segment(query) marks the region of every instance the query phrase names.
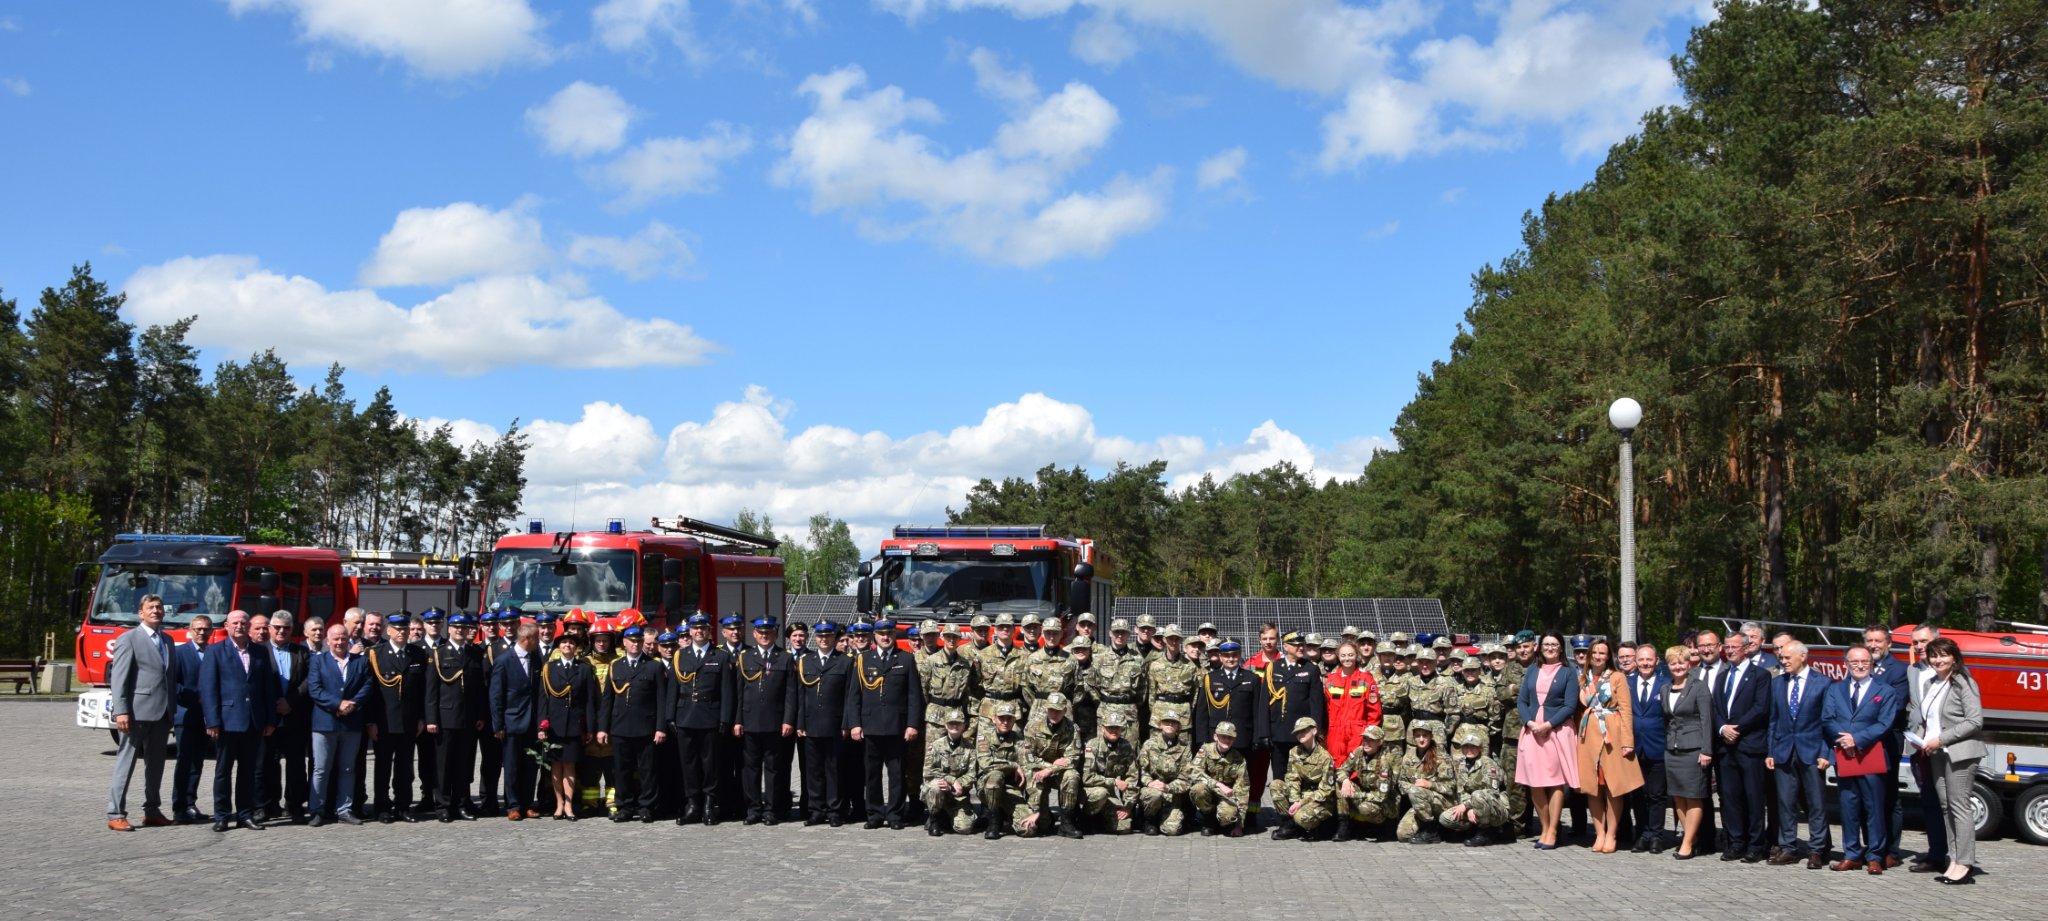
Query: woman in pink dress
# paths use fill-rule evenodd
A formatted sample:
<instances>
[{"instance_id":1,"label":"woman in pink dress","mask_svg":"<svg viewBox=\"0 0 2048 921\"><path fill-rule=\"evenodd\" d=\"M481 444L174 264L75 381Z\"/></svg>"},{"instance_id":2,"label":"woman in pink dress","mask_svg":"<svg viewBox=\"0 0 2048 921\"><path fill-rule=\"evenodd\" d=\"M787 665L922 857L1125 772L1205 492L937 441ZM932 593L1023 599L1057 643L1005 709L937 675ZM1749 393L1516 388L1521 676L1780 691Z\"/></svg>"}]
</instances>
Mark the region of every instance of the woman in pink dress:
<instances>
[{"instance_id":1,"label":"woman in pink dress","mask_svg":"<svg viewBox=\"0 0 2048 921\"><path fill-rule=\"evenodd\" d=\"M1515 782L1528 787L1541 825L1541 834L1534 846L1541 851L1557 848L1558 824L1566 787L1579 787L1579 739L1574 725L1579 703L1576 669L1565 659L1565 644L1561 635L1548 631L1539 639L1537 667L1526 670L1517 699L1517 708L1524 727L1518 743Z\"/></svg>"}]
</instances>

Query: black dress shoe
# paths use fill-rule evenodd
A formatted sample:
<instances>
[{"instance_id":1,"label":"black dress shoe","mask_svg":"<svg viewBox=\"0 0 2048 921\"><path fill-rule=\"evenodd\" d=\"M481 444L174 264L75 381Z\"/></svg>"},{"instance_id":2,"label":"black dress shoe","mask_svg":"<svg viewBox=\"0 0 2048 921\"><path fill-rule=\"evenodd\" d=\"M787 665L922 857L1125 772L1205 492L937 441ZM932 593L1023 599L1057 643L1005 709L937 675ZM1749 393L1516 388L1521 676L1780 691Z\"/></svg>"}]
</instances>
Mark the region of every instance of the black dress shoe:
<instances>
[{"instance_id":1,"label":"black dress shoe","mask_svg":"<svg viewBox=\"0 0 2048 921\"><path fill-rule=\"evenodd\" d=\"M1976 873L1973 871L1963 877L1959 878L1952 878L1944 875L1935 877L1936 882L1943 885L1962 885L1975 884Z\"/></svg>"},{"instance_id":2,"label":"black dress shoe","mask_svg":"<svg viewBox=\"0 0 2048 921\"><path fill-rule=\"evenodd\" d=\"M778 825L780 821L775 815L771 814L762 817L761 824L766 827L774 827Z\"/></svg>"},{"instance_id":3,"label":"black dress shoe","mask_svg":"<svg viewBox=\"0 0 2048 921\"><path fill-rule=\"evenodd\" d=\"M895 831L902 831L905 827L905 822L901 819L890 819L887 824L890 830Z\"/></svg>"},{"instance_id":4,"label":"black dress shoe","mask_svg":"<svg viewBox=\"0 0 2048 921\"><path fill-rule=\"evenodd\" d=\"M744 819L744 825L749 826L759 824L761 820L758 815L752 814L748 814Z\"/></svg>"},{"instance_id":5,"label":"black dress shoe","mask_svg":"<svg viewBox=\"0 0 2048 921\"><path fill-rule=\"evenodd\" d=\"M818 825L825 824L826 819L816 816L808 816L803 823L804 827L813 827Z\"/></svg>"},{"instance_id":6,"label":"black dress shoe","mask_svg":"<svg viewBox=\"0 0 2048 921\"><path fill-rule=\"evenodd\" d=\"M841 817L833 816L828 819L829 826L833 828L843 827L844 821Z\"/></svg>"},{"instance_id":7,"label":"black dress shoe","mask_svg":"<svg viewBox=\"0 0 2048 921\"><path fill-rule=\"evenodd\" d=\"M237 827L247 830L263 830L265 827L264 823L253 818L238 820Z\"/></svg>"},{"instance_id":8,"label":"black dress shoe","mask_svg":"<svg viewBox=\"0 0 2048 921\"><path fill-rule=\"evenodd\" d=\"M867 830L875 830L883 827L884 823L881 819L869 819L864 823L863 828Z\"/></svg>"},{"instance_id":9,"label":"black dress shoe","mask_svg":"<svg viewBox=\"0 0 2048 921\"><path fill-rule=\"evenodd\" d=\"M364 824L364 820L349 812L343 812L337 817L337 821L343 824L354 826L360 826Z\"/></svg>"},{"instance_id":10,"label":"black dress shoe","mask_svg":"<svg viewBox=\"0 0 2048 921\"><path fill-rule=\"evenodd\" d=\"M228 829L228 823L226 819L222 818L217 818L212 822L213 831L220 833L225 833Z\"/></svg>"},{"instance_id":11,"label":"black dress shoe","mask_svg":"<svg viewBox=\"0 0 2048 921\"><path fill-rule=\"evenodd\" d=\"M1748 864L1754 864L1763 862L1768 859L1766 853L1759 851L1754 851L1743 856L1742 861Z\"/></svg>"},{"instance_id":12,"label":"black dress shoe","mask_svg":"<svg viewBox=\"0 0 2048 921\"><path fill-rule=\"evenodd\" d=\"M308 823L308 827L317 828L325 826L327 822L324 816L313 816Z\"/></svg>"},{"instance_id":13,"label":"black dress shoe","mask_svg":"<svg viewBox=\"0 0 2048 921\"><path fill-rule=\"evenodd\" d=\"M438 814L438 821L441 823L452 823L456 821L453 811L449 810L440 810Z\"/></svg>"},{"instance_id":14,"label":"black dress shoe","mask_svg":"<svg viewBox=\"0 0 2048 921\"><path fill-rule=\"evenodd\" d=\"M1739 852L1731 850L1726 850L1722 852L1720 859L1724 862L1734 862L1742 859L1743 855Z\"/></svg>"}]
</instances>

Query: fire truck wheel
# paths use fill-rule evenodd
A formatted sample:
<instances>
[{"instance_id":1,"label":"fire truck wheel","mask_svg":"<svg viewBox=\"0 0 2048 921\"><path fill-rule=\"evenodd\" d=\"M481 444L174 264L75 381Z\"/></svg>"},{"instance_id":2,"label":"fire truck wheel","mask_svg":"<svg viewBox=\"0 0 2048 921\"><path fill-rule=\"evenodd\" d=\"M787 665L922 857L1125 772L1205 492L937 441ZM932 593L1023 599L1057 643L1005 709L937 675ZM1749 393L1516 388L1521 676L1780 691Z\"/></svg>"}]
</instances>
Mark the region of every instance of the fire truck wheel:
<instances>
[{"instance_id":1,"label":"fire truck wheel","mask_svg":"<svg viewBox=\"0 0 2048 921\"><path fill-rule=\"evenodd\" d=\"M2048 784L2037 784L2022 793L2016 803L2016 825L2021 836L2029 842L2040 845L2048 845Z\"/></svg>"},{"instance_id":2,"label":"fire truck wheel","mask_svg":"<svg viewBox=\"0 0 2048 921\"><path fill-rule=\"evenodd\" d=\"M2004 818L2002 801L1995 792L1979 781L1973 785L1970 805L1976 821L1976 839L1981 840L1993 840L1999 836Z\"/></svg>"}]
</instances>

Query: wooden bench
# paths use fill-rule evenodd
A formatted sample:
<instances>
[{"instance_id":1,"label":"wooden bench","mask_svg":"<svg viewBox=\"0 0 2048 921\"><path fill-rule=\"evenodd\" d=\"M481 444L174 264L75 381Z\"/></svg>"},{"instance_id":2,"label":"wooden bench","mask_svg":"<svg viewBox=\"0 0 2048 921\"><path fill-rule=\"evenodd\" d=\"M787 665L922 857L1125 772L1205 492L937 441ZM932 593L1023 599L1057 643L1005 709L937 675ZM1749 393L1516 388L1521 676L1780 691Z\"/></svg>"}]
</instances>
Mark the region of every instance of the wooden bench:
<instances>
[{"instance_id":1,"label":"wooden bench","mask_svg":"<svg viewBox=\"0 0 2048 921\"><path fill-rule=\"evenodd\" d=\"M0 659L0 682L13 681L16 694L34 694L40 689L40 676L45 664L39 657L32 659Z\"/></svg>"}]
</instances>

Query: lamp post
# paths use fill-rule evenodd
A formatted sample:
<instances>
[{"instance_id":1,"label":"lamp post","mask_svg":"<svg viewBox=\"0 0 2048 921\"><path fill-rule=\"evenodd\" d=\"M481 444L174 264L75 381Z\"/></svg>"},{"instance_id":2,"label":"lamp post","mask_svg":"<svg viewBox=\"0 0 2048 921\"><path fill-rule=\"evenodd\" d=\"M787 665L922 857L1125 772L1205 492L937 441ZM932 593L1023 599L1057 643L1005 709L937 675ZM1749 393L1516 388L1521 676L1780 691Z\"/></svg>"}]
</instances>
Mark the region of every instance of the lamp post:
<instances>
[{"instance_id":1,"label":"lamp post","mask_svg":"<svg viewBox=\"0 0 2048 921\"><path fill-rule=\"evenodd\" d=\"M1609 423L1621 435L1620 454L1620 595L1621 611L1620 632L1623 643L1637 642L1637 612L1633 510L1634 501L1631 435L1642 419L1642 407L1635 399L1624 397L1612 402L1608 412Z\"/></svg>"}]
</instances>

